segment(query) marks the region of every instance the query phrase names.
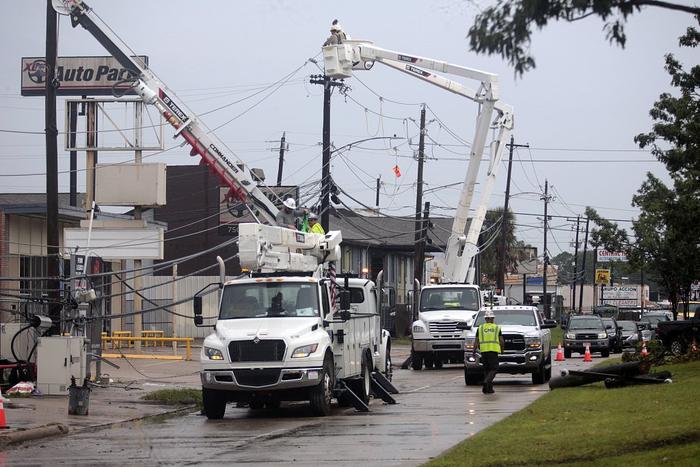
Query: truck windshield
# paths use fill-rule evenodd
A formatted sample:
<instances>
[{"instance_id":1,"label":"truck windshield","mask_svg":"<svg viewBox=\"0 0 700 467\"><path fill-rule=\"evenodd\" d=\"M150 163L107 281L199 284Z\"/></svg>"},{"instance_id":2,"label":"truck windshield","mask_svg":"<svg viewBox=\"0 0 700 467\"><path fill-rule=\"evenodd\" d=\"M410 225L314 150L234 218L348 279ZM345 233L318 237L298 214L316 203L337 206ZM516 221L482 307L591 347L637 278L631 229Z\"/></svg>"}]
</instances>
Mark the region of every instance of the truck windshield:
<instances>
[{"instance_id":1,"label":"truck windshield","mask_svg":"<svg viewBox=\"0 0 700 467\"><path fill-rule=\"evenodd\" d=\"M580 318L572 319L569 325L568 329L572 330L577 329L606 329L601 319L597 317L592 317L590 318ZM622 324L621 322L618 322L618 326Z\"/></svg>"},{"instance_id":2,"label":"truck windshield","mask_svg":"<svg viewBox=\"0 0 700 467\"><path fill-rule=\"evenodd\" d=\"M450 309L460 309L465 310L478 311L479 307L479 293L478 289L472 288L438 288L434 289L425 289L421 292L420 307L421 311L441 310Z\"/></svg>"},{"instance_id":3,"label":"truck windshield","mask_svg":"<svg viewBox=\"0 0 700 467\"><path fill-rule=\"evenodd\" d=\"M310 317L319 316L319 304L318 293L316 284L308 283L274 282L276 283L263 282L257 283L232 284L224 287L219 319L233 319L271 317Z\"/></svg>"},{"instance_id":4,"label":"truck windshield","mask_svg":"<svg viewBox=\"0 0 700 467\"><path fill-rule=\"evenodd\" d=\"M509 325L532 326L536 326L537 324L536 318L533 312L529 310L499 310L494 313L495 317L494 322L499 325ZM483 312L479 314L474 323L474 328L484 323Z\"/></svg>"}]
</instances>

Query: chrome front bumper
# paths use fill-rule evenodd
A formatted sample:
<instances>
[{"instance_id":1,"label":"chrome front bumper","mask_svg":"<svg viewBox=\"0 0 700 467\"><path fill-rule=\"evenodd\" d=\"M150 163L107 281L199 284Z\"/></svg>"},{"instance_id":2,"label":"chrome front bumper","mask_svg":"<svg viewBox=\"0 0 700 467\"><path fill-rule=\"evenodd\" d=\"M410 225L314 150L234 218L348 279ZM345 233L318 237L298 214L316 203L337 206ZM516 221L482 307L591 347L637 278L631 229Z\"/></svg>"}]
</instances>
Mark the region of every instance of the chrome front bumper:
<instances>
[{"instance_id":1,"label":"chrome front bumper","mask_svg":"<svg viewBox=\"0 0 700 467\"><path fill-rule=\"evenodd\" d=\"M243 384L236 379L235 371L255 371L256 369L234 369L201 370L200 375L203 388L236 391L279 390L299 388L316 386L321 380L322 367L309 367L305 368L293 368L273 369L267 368L264 370L281 370L275 381L265 381L260 384L253 382L247 384ZM252 379L249 375L248 379Z\"/></svg>"}]
</instances>

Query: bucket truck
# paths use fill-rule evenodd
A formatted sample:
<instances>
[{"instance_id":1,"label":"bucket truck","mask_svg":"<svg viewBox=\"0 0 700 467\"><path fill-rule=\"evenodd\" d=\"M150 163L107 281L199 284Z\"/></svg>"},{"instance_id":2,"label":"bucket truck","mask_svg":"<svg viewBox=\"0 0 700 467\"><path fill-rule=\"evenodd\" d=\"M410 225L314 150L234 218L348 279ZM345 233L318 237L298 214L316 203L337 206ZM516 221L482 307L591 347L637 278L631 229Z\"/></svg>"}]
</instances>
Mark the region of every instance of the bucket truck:
<instances>
[{"instance_id":1,"label":"bucket truck","mask_svg":"<svg viewBox=\"0 0 700 467\"><path fill-rule=\"evenodd\" d=\"M335 78L350 78L355 70L370 70L377 62L446 90L477 103L479 107L469 161L446 250L446 265L440 284L423 286L413 307L415 320L412 325L412 341L411 364L415 371L423 367L442 366L444 362L463 363L463 333L456 325L472 321L482 304L478 283L475 283L473 261L479 251L477 243L496 178L505 145L513 128L513 112L511 107L500 102L497 75L437 60L380 48L366 40L346 40L342 44L323 46L326 75ZM466 233L467 219L488 134L492 124L496 135L489 145L490 151L489 163L480 198ZM449 74L476 81L479 87L471 88L434 72Z\"/></svg>"},{"instance_id":2,"label":"bucket truck","mask_svg":"<svg viewBox=\"0 0 700 467\"><path fill-rule=\"evenodd\" d=\"M174 128L174 137L180 137L191 146L191 155L200 157L229 189L228 196L245 205L255 218L268 223L243 223L239 225L239 256L241 267L251 271L250 276L218 284L221 290L218 317L212 333L204 340L200 357L204 412L209 419L223 418L228 401L247 405L252 409L278 406L282 400L308 400L315 415L328 415L332 399L336 398L341 405L352 405L360 411L367 411L371 393L389 403L396 403L391 394L399 392L391 385L390 341L388 332L381 330L377 287L370 281L346 277L339 292L340 306L336 305L335 275L327 272L340 257L341 232L331 231L324 235L300 232L276 225L277 207L264 195L241 161L236 160L230 150L205 129L192 112L188 111L145 65L130 55L129 51L81 0L54 0L54 7L60 13L69 15L73 26L81 26L93 35L133 76L133 90L144 102L154 106ZM203 325L201 291L193 298L195 324Z\"/></svg>"}]
</instances>

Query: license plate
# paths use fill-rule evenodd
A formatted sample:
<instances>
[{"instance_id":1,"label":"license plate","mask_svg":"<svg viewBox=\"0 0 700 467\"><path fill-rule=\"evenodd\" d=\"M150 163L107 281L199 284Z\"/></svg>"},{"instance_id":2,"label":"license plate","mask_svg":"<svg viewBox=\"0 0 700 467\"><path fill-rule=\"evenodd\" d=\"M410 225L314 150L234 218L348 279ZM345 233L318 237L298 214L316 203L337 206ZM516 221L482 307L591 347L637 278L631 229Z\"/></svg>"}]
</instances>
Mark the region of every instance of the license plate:
<instances>
[{"instance_id":1,"label":"license plate","mask_svg":"<svg viewBox=\"0 0 700 467\"><path fill-rule=\"evenodd\" d=\"M589 348L591 345L591 343L589 342L584 342L583 346L586 347L588 346Z\"/></svg>"}]
</instances>

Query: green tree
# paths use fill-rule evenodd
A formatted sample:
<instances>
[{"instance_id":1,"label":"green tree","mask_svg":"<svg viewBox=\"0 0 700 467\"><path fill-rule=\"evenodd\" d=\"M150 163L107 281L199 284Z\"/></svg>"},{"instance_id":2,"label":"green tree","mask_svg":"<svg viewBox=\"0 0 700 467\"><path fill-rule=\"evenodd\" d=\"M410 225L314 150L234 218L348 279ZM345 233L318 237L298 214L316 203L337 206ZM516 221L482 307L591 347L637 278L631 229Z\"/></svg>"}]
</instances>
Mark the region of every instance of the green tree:
<instances>
[{"instance_id":1,"label":"green tree","mask_svg":"<svg viewBox=\"0 0 700 467\"><path fill-rule=\"evenodd\" d=\"M624 48L626 41L624 25L628 16L641 11L643 7L653 7L684 12L696 15L700 14L700 8L667 1L645 0L498 0L496 5L487 8L477 15L468 33L471 50L489 55L498 54L514 67L516 74L520 75L529 70L535 68L535 61L530 52L531 35L534 28L542 29L551 21L562 21L573 22L592 16L598 16L605 22L604 29L607 40Z\"/></svg>"},{"instance_id":2,"label":"green tree","mask_svg":"<svg viewBox=\"0 0 700 467\"><path fill-rule=\"evenodd\" d=\"M497 264L501 257L500 237L501 233L501 223L503 215L503 208L496 209L487 211L482 229L482 233L480 237L480 249L481 273L487 275L490 282L496 282ZM514 272L519 262L526 258L528 245L524 242L517 239L515 233L515 217L512 211L509 210L505 218L506 226L505 267L507 272Z\"/></svg>"}]
</instances>

